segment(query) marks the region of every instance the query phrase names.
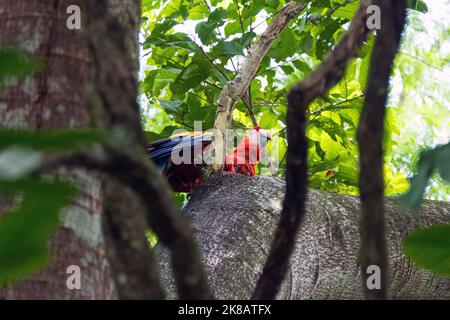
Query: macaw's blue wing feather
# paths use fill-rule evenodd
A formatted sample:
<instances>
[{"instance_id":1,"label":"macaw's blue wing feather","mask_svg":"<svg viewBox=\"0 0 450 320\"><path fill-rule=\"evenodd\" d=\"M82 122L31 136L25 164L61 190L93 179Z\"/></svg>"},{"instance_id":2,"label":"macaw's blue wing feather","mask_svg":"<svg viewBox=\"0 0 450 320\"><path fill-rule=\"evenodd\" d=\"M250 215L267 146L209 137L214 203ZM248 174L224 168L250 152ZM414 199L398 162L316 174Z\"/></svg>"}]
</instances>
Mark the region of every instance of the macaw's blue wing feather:
<instances>
[{"instance_id":1,"label":"macaw's blue wing feather","mask_svg":"<svg viewBox=\"0 0 450 320\"><path fill-rule=\"evenodd\" d=\"M150 158L151 159L156 160L156 159L165 157L171 153L174 147L182 142L183 138L183 136L179 136L172 138L168 138L154 142L148 146L148 154Z\"/></svg>"},{"instance_id":2,"label":"macaw's blue wing feather","mask_svg":"<svg viewBox=\"0 0 450 320\"><path fill-rule=\"evenodd\" d=\"M189 147L193 151L195 147L199 147L201 146L200 150L203 150L204 146L209 144L212 140L212 134L208 132L189 132L184 134L173 136L172 137L156 141L148 146L148 152L149 158L153 160L161 172L167 170L171 165L171 157L172 153L180 154Z\"/></svg>"}]
</instances>

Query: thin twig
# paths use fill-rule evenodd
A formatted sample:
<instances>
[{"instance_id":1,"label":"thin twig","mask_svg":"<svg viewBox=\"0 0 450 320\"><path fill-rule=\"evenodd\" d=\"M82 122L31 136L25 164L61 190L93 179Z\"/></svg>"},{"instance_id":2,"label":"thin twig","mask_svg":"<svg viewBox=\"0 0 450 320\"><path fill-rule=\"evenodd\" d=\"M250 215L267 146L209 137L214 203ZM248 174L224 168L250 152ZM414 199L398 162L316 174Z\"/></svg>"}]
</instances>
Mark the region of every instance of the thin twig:
<instances>
[{"instance_id":1,"label":"thin twig","mask_svg":"<svg viewBox=\"0 0 450 320\"><path fill-rule=\"evenodd\" d=\"M201 46L194 41L193 41L197 48L201 51L204 56L213 67L223 76L226 81L227 81L231 80L229 78L223 70L215 63L214 62L204 50Z\"/></svg>"},{"instance_id":2,"label":"thin twig","mask_svg":"<svg viewBox=\"0 0 450 320\"><path fill-rule=\"evenodd\" d=\"M321 107L320 109L316 110L310 112L310 114L314 116L312 120L313 120L323 112L326 111L330 111L338 109L337 107L338 107L343 104L351 102L355 100L362 99L364 96L364 94L362 94L358 96L350 99L347 99L343 101L333 104Z\"/></svg>"},{"instance_id":3,"label":"thin twig","mask_svg":"<svg viewBox=\"0 0 450 320\"><path fill-rule=\"evenodd\" d=\"M242 34L246 33L245 32L245 31L244 27L241 13L239 9L238 0L235 0L236 9L239 17L239 20L241 28Z\"/></svg>"},{"instance_id":4,"label":"thin twig","mask_svg":"<svg viewBox=\"0 0 450 320\"><path fill-rule=\"evenodd\" d=\"M413 55L403 51L399 51L400 54L405 55L422 63L429 67L430 67L441 72L443 72L443 69L436 66L432 64L431 64L425 60Z\"/></svg>"}]
</instances>

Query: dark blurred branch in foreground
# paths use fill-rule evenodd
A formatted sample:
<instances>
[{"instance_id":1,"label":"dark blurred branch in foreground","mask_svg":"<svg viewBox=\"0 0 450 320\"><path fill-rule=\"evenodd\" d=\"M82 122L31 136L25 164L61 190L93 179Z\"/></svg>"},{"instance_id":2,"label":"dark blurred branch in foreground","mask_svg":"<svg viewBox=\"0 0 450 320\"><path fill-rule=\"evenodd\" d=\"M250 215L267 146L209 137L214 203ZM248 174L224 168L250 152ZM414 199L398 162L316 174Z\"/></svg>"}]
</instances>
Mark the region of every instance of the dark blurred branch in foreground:
<instances>
[{"instance_id":1,"label":"dark blurred branch in foreground","mask_svg":"<svg viewBox=\"0 0 450 320\"><path fill-rule=\"evenodd\" d=\"M406 0L380 0L375 2L381 9L381 29L377 33L372 56L365 96L365 100L361 115L357 136L360 150L360 167L359 186L362 210L361 229L361 266L364 285L372 274L367 272L369 266L378 266L380 270L380 283L381 287L370 290L366 287L366 299L385 299L389 298L388 271L388 255L386 245L385 229L383 165L383 142L385 109L389 90L389 83L393 64L400 42L405 23L406 13Z\"/></svg>"},{"instance_id":2,"label":"dark blurred branch in foreground","mask_svg":"<svg viewBox=\"0 0 450 320\"><path fill-rule=\"evenodd\" d=\"M167 184L163 182L153 165L145 156L145 139L140 122L139 109L136 99L138 95L137 63L137 39L140 17L139 11L127 24L120 24L118 20L108 13L109 0L87 1L90 26L90 31L87 36L91 52L96 65L91 96L91 107L102 115L97 124L112 135L116 135L115 147L105 146L99 149L96 154L82 153L66 158L63 164L75 163L81 166L107 173L110 178L120 181L125 187L129 187L138 197L142 203L146 213L148 226L154 231L162 243L171 250L173 267L180 299L200 299L211 298L199 253L190 227L175 207L169 194ZM129 250L137 250L130 247L135 243L140 243L145 235L135 231L130 233L127 229L130 225L138 226L141 218L138 211L128 217L135 221L128 224L116 223L120 212L116 212L114 206L106 205L108 216L106 220L110 225L117 228L116 232L105 232L110 237L107 242L112 243L119 249L124 244L121 237L127 234L134 237L128 239ZM158 279L157 268L148 255L148 247L141 247L138 253L145 257L149 268L154 272L151 276L144 272L142 279L136 279L135 283L141 282L140 286L144 286L147 280L152 280L146 284L153 287L142 291L142 296L136 293L132 297L138 299L161 296L161 288L154 279ZM126 263L126 255L114 255L124 259L121 270L126 277L132 279L136 277L134 266ZM131 298L128 294L118 298ZM131 291L119 290L119 294ZM120 276L114 275L116 283ZM139 10L140 0L135 7ZM116 208L121 212L121 205ZM145 225L138 230L145 230Z\"/></svg>"},{"instance_id":3,"label":"dark blurred branch in foreground","mask_svg":"<svg viewBox=\"0 0 450 320\"><path fill-rule=\"evenodd\" d=\"M294 248L297 231L305 213L305 205L307 189L307 154L306 125L306 111L310 103L317 98L322 97L326 92L340 81L344 75L348 62L357 54L364 42L369 31L366 26L367 16L367 9L371 2L367 0L362 2L352 21L350 28L333 50L316 70L291 90L288 97L287 127L288 141L286 177L286 192L279 224L275 234L274 241L262 275L252 296L253 299L274 299L277 293L288 269L289 258Z\"/></svg>"}]
</instances>

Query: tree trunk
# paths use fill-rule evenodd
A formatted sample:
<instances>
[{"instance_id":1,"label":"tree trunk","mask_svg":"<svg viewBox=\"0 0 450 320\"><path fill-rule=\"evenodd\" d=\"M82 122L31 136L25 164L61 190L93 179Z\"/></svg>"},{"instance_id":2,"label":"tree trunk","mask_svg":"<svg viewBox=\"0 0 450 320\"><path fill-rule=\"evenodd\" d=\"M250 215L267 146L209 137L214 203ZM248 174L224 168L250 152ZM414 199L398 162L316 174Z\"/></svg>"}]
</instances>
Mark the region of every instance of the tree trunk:
<instances>
[{"instance_id":1,"label":"tree trunk","mask_svg":"<svg viewBox=\"0 0 450 320\"><path fill-rule=\"evenodd\" d=\"M91 120L85 90L92 77L91 71L94 66L84 34L87 22L85 8L88 0L54 0L50 1L32 0L3 0L0 5L0 46L8 46L21 49L42 59L46 67L41 73L31 76L3 89L0 96L0 127L36 129L75 128L88 126ZM74 168L57 170L58 172L82 187L82 195L71 205L65 209L61 217L61 227L51 240L51 248L53 256L51 264L37 275L0 291L0 299L110 299L116 295L105 254L101 225L100 214L102 210L101 184L96 175ZM137 1L124 1L110 0L109 14L117 15L123 23L138 19L139 6ZM66 12L70 5L81 6L82 20L82 30L69 30L66 25L66 19L70 16ZM65 270L71 265L78 265L81 270L81 290L69 290L66 285L68 275ZM135 24L135 35L139 26ZM136 56L136 51L129 54Z\"/></svg>"},{"instance_id":2,"label":"tree trunk","mask_svg":"<svg viewBox=\"0 0 450 320\"><path fill-rule=\"evenodd\" d=\"M249 298L267 257L275 228L281 211L285 185L283 179L268 177L250 177L228 174L222 177L214 177L195 191L187 205L183 210L193 225L199 244L202 249L210 283L216 297L220 299L245 299ZM307 213L298 235L294 252L291 258L289 270L278 297L282 299L363 299L364 293L358 261L359 239L359 217L360 203L357 197L337 194L309 189ZM390 273L390 289L393 299L450 299L450 279L434 275L430 272L416 268L402 253L401 241L407 233L417 227L450 221L450 203L431 201L426 201L420 214L404 210L394 199L386 199L386 210ZM167 253L163 248L158 248L164 285L169 287L169 297L174 298L173 286L170 274Z\"/></svg>"}]
</instances>

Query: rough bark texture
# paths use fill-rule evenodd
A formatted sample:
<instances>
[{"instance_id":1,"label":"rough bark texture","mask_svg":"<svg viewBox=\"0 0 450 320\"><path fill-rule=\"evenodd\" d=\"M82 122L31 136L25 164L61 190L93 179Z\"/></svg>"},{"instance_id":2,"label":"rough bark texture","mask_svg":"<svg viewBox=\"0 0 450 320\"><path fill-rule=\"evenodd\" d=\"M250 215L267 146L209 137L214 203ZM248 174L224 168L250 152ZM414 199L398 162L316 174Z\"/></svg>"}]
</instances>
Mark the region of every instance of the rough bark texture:
<instances>
[{"instance_id":1,"label":"rough bark texture","mask_svg":"<svg viewBox=\"0 0 450 320\"><path fill-rule=\"evenodd\" d=\"M90 59L87 48L83 44L81 30L68 30L66 26L66 8L72 4L80 4L81 1L50 1L4 0L0 5L0 45L22 49L41 58L45 64L44 71L34 76L26 78L15 85L7 87L1 94L0 103L0 121L3 127L38 128L63 128L78 127L87 124L89 119L84 96L84 87L88 77L89 63Z\"/></svg>"},{"instance_id":2,"label":"rough bark texture","mask_svg":"<svg viewBox=\"0 0 450 320\"><path fill-rule=\"evenodd\" d=\"M45 64L44 72L28 77L4 89L0 96L0 126L12 128L45 129L85 127L89 124L90 114L85 93L85 88L90 80L91 57L83 34L85 30L85 11L87 0L54 0L50 1L32 0L3 0L0 4L0 45L13 47L22 49L41 58ZM65 209L61 219L61 227L51 241L53 261L46 269L31 278L0 291L0 299L109 299L115 296L114 289L105 255L101 226L100 214L102 210L101 186L98 177L80 169L62 170L58 172L82 187L83 193L73 204ZM131 1L110 1L111 10L120 17L121 21L127 22L133 14L137 2ZM66 28L67 10L68 5L80 5L83 17L81 30L70 30ZM78 265L81 269L81 290L69 290L66 285L67 276L66 268L71 265Z\"/></svg>"},{"instance_id":3,"label":"rough bark texture","mask_svg":"<svg viewBox=\"0 0 450 320\"><path fill-rule=\"evenodd\" d=\"M282 179L269 177L250 177L228 174L222 177L215 176L194 192L189 202L183 211L192 223L200 246L202 250L211 286L216 297L220 299L249 299L267 256L280 211L286 185ZM277 298L286 299L364 299L364 290L361 281L361 271L358 263L359 239L359 198L314 190L309 190L306 216L298 234L294 252L291 257L289 271ZM420 214L404 210L394 199L386 199L387 241L390 254L390 288L392 299L450 299L450 279L434 275L430 272L416 268L402 253L401 241L407 233L417 227L450 221L450 203L426 201ZM158 248L159 259L162 264L163 285L168 286L168 294L170 298L175 298L173 283L170 275L169 258L164 248Z\"/></svg>"}]
</instances>

